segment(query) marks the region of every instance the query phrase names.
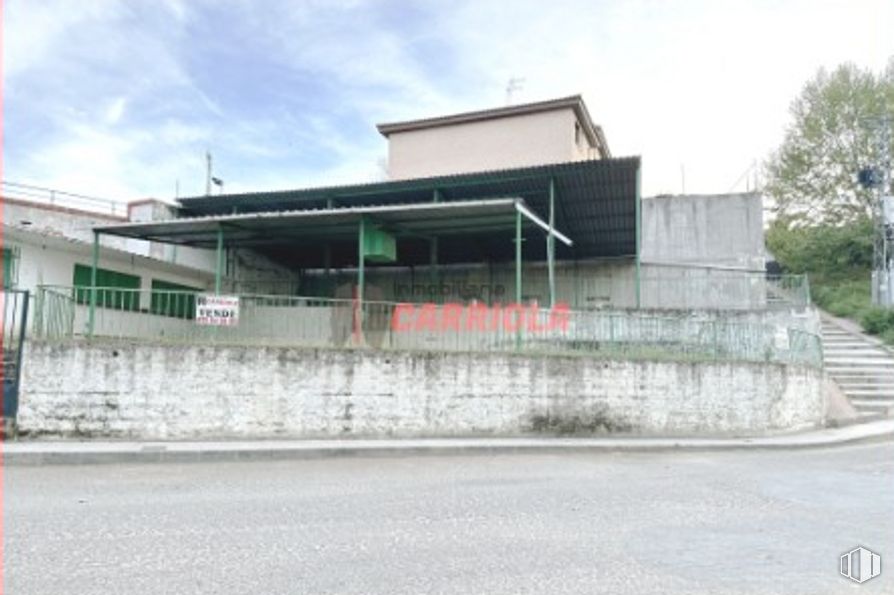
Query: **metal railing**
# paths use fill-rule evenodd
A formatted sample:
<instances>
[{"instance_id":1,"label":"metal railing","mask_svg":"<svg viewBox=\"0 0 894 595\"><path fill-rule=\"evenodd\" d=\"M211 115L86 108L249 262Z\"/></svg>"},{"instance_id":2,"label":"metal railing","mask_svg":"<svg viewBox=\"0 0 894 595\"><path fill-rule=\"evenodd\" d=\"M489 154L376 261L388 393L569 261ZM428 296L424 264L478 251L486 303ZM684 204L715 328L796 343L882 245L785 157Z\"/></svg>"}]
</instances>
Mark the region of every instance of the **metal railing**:
<instances>
[{"instance_id":1,"label":"metal railing","mask_svg":"<svg viewBox=\"0 0 894 595\"><path fill-rule=\"evenodd\" d=\"M7 198L20 199L54 206L65 207L119 217L128 217L128 203L104 198L92 197L54 189L3 180L2 185L2 195Z\"/></svg>"},{"instance_id":2,"label":"metal railing","mask_svg":"<svg viewBox=\"0 0 894 595\"><path fill-rule=\"evenodd\" d=\"M468 304L415 304L373 301L360 304L353 300L267 295L239 295L238 325L225 327L201 325L195 318L196 293L177 291L96 288L96 305L90 329L90 288L40 286L36 303L35 335L51 341L88 337L180 343L346 348L476 352L514 351L633 358L774 362L822 366L820 337L799 329L694 317L690 314L666 315L637 311L584 311L538 308L536 304L491 306L475 302Z\"/></svg>"}]
</instances>

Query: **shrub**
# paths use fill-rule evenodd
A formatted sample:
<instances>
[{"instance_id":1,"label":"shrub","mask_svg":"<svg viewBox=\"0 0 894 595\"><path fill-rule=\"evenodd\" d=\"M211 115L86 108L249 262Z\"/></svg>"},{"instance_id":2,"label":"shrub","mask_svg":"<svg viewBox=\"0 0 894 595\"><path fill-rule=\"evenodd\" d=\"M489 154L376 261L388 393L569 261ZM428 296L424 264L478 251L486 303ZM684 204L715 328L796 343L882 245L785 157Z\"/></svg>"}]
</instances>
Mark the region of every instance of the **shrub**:
<instances>
[{"instance_id":1,"label":"shrub","mask_svg":"<svg viewBox=\"0 0 894 595\"><path fill-rule=\"evenodd\" d=\"M889 331L894 331L894 311L875 307L872 307L865 312L859 321L861 325L867 333L878 335L885 335Z\"/></svg>"}]
</instances>

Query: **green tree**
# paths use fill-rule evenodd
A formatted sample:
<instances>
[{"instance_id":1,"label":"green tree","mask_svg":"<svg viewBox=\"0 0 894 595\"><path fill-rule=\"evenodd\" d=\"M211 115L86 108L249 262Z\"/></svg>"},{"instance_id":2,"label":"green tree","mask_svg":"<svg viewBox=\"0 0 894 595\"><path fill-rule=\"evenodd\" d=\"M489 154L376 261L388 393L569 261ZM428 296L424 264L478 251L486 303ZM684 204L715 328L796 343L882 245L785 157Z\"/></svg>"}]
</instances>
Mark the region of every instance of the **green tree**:
<instances>
[{"instance_id":1,"label":"green tree","mask_svg":"<svg viewBox=\"0 0 894 595\"><path fill-rule=\"evenodd\" d=\"M766 192L773 200L773 207L778 217L795 226L816 224L835 225L857 221L871 216L874 193L858 186L856 179L858 170L874 163L877 155L876 138L868 119L894 113L894 56L880 76L851 64L841 65L830 73L823 69L805 86L790 108L793 120L786 133L783 144L771 157L766 166Z\"/></svg>"}]
</instances>

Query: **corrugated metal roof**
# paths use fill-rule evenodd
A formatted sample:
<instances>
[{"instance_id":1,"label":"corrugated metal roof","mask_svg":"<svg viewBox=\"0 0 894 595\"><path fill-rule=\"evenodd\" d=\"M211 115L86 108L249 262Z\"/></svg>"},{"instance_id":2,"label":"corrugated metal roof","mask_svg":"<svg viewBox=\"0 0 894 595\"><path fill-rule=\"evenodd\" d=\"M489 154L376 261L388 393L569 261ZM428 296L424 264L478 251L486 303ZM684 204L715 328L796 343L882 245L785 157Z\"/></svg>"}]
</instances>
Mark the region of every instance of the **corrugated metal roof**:
<instances>
[{"instance_id":1,"label":"corrugated metal roof","mask_svg":"<svg viewBox=\"0 0 894 595\"><path fill-rule=\"evenodd\" d=\"M359 218L366 217L373 223L397 236L428 237L434 234L441 235L463 234L466 227L473 223L494 230L505 229L515 225L516 202L524 203L518 199L504 198L499 199L436 203L423 203L392 205L373 205L327 209L311 209L187 217L164 221L139 222L95 227L95 231L107 234L138 239L150 238L157 241L206 248L216 248L218 229L222 229L228 246L255 246L275 243L286 244L332 240L357 239Z\"/></svg>"},{"instance_id":2,"label":"corrugated metal roof","mask_svg":"<svg viewBox=\"0 0 894 595\"><path fill-rule=\"evenodd\" d=\"M432 202L436 190L440 200L447 202L509 196L521 198L540 218L547 219L549 210L549 181L556 180L556 227L574 240L574 247L556 246L557 258L579 258L633 256L636 252L636 222L637 180L640 163L639 157L561 163L514 169L367 184L199 197L181 199L182 214L188 216L315 209L323 209L330 205L345 207ZM514 253L510 234L482 233L470 228L465 239L449 239L439 244L442 262L464 262L511 259ZM425 262L428 258L428 246L408 241L404 252L409 262ZM541 242L528 242L525 247L525 259L542 259L546 251ZM354 257L355 248L345 246L342 251L347 262Z\"/></svg>"}]
</instances>

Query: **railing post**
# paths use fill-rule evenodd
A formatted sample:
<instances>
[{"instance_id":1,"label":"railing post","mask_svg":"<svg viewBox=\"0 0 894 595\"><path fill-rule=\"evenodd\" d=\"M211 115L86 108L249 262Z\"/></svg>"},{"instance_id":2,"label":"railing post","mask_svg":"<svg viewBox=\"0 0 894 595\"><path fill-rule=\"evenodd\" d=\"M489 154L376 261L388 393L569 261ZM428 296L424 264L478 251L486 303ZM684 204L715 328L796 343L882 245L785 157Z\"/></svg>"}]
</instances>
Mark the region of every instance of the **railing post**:
<instances>
[{"instance_id":1,"label":"railing post","mask_svg":"<svg viewBox=\"0 0 894 595\"><path fill-rule=\"evenodd\" d=\"M43 328L44 324L43 320L44 314L45 288L39 285L35 296L35 308L33 326L33 336L40 338L44 338Z\"/></svg>"}]
</instances>

